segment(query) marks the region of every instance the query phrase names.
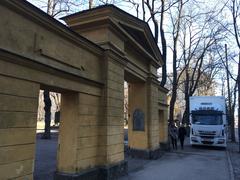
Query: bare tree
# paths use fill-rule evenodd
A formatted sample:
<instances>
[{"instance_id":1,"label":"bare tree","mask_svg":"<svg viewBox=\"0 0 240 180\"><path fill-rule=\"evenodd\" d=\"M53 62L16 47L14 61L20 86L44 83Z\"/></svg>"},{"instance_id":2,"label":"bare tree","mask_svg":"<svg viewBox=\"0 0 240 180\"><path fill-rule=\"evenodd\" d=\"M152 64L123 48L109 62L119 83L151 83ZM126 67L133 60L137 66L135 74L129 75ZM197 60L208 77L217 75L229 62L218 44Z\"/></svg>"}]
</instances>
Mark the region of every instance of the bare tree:
<instances>
[{"instance_id":1,"label":"bare tree","mask_svg":"<svg viewBox=\"0 0 240 180\"><path fill-rule=\"evenodd\" d=\"M232 107L232 103L231 99L232 101L230 90L230 82L229 73L230 75L229 68L228 55L227 48L227 44L225 44L225 53L226 65L225 63L226 67L227 81L227 86L228 102L228 115L230 122L231 134L231 138L232 142L235 142L235 135L234 118L234 108L236 107Z\"/></svg>"},{"instance_id":2,"label":"bare tree","mask_svg":"<svg viewBox=\"0 0 240 180\"><path fill-rule=\"evenodd\" d=\"M240 31L239 27L240 15L240 1L238 0L227 0L225 1L224 1L227 12L228 13L230 12L232 19L227 19L227 25L223 23L223 21L220 22L223 28L224 28L228 31L230 38L228 38L228 41L231 41L232 45L230 49L233 51L237 51L238 55L233 58L234 63L238 64L238 66L237 75L234 75L234 71L230 71L228 67L226 67L227 73L235 83L232 92L231 92L227 94L232 94L234 97L232 101L229 97L227 102L231 101L233 103L228 103L228 110L231 110L231 121L230 119L231 127L232 140L233 142L235 138L234 127L234 115L235 109L236 99L238 99L238 129L240 129L240 118L239 113L240 115L239 109L240 99L239 95L240 73L240 57L236 60L235 60L237 56L240 56ZM240 131L238 131L238 136L240 140ZM239 144L239 153L240 151L240 142ZM238 89L238 94L234 91L237 91ZM233 42L232 41L233 38L235 42ZM235 97L238 96L238 98Z\"/></svg>"},{"instance_id":3,"label":"bare tree","mask_svg":"<svg viewBox=\"0 0 240 180\"><path fill-rule=\"evenodd\" d=\"M27 0L29 1L37 6L43 10L48 14L51 16L56 18L62 16L79 11L85 7L86 7L86 4L91 0Z\"/></svg>"},{"instance_id":4,"label":"bare tree","mask_svg":"<svg viewBox=\"0 0 240 180\"><path fill-rule=\"evenodd\" d=\"M54 116L54 121L55 125L58 125L60 122L60 117L61 101L61 95L60 93L50 92L51 99L55 108L53 112L55 113Z\"/></svg>"},{"instance_id":5,"label":"bare tree","mask_svg":"<svg viewBox=\"0 0 240 180\"><path fill-rule=\"evenodd\" d=\"M38 105L39 103L38 108L38 116L37 120L40 121L44 121L44 112L45 114L44 109L44 102L43 97L44 99L43 95L43 91L40 90L39 95L39 100Z\"/></svg>"},{"instance_id":6,"label":"bare tree","mask_svg":"<svg viewBox=\"0 0 240 180\"><path fill-rule=\"evenodd\" d=\"M173 28L172 32L173 46L172 50L173 52L172 60L173 64L172 68L173 72L172 83L172 94L170 102L169 116L169 120L171 123L174 119L174 108L177 97L177 88L178 84L177 79L178 81L177 75L178 77L177 66L177 46L180 30L180 26L182 18L182 12L184 3L183 0L181 0L178 2L177 9L177 14L174 18L173 14L171 14L171 20Z\"/></svg>"},{"instance_id":7,"label":"bare tree","mask_svg":"<svg viewBox=\"0 0 240 180\"><path fill-rule=\"evenodd\" d=\"M217 43L222 41L224 36L223 29L214 21L214 17L217 16L218 12L212 11L194 11L194 6L192 2L185 1L183 4L184 5L184 9L179 21L173 21L173 28L178 27L178 39L175 41L174 37L177 37L173 33L173 42L175 42L172 49L173 53L173 68L172 87L172 91L170 105L169 120L172 121L174 117L174 108L176 101L178 97L177 90L183 86L182 90L184 94L185 104L185 109L183 117L183 122L188 124L189 120L189 97L193 95L197 89L204 86L210 89L214 83L214 78L219 70L222 69L220 58L215 56L218 54L215 52L218 44ZM209 81L209 83L200 84L204 79ZM177 26L177 22L180 22L179 26ZM178 42L178 48L176 45Z\"/></svg>"},{"instance_id":8,"label":"bare tree","mask_svg":"<svg viewBox=\"0 0 240 180\"><path fill-rule=\"evenodd\" d=\"M44 105L45 115L45 127L44 132L42 136L42 139L50 139L51 137L50 129L51 117L51 107L52 105L51 100L49 95L49 91L48 90L44 90L43 94L44 96L44 103L45 107Z\"/></svg>"},{"instance_id":9,"label":"bare tree","mask_svg":"<svg viewBox=\"0 0 240 180\"><path fill-rule=\"evenodd\" d=\"M238 82L237 84L237 79L234 74L231 66L232 63L234 67L235 65L230 61L233 61L236 57L237 55L233 52L231 52L229 53L230 48L227 49L227 45L225 45L224 48L219 47L218 49L217 47L217 51L221 59L224 70L224 75L222 75L222 95L225 96L226 96L227 112L228 116L228 122L230 125L231 140L234 142L235 140L235 135L234 122L235 112L237 97L237 88ZM225 92L225 85L223 84L227 84L227 92ZM220 53L223 52L224 52L224 54Z\"/></svg>"},{"instance_id":10,"label":"bare tree","mask_svg":"<svg viewBox=\"0 0 240 180\"><path fill-rule=\"evenodd\" d=\"M240 54L239 52L239 56L238 69L238 73L237 80L238 88L237 86L238 90L238 133L239 147L239 153L240 151L240 106L239 108L240 104Z\"/></svg>"},{"instance_id":11,"label":"bare tree","mask_svg":"<svg viewBox=\"0 0 240 180\"><path fill-rule=\"evenodd\" d=\"M238 47L239 54L238 69L237 79L236 79L238 86L238 128L239 146L239 153L240 151L240 112L239 108L240 102L240 92L239 94L240 88L240 55L240 33L239 24L238 24L240 20L240 1L236 0L231 0L230 10L231 10L233 25L234 33L233 31L234 38L235 36L236 43Z\"/></svg>"}]
</instances>

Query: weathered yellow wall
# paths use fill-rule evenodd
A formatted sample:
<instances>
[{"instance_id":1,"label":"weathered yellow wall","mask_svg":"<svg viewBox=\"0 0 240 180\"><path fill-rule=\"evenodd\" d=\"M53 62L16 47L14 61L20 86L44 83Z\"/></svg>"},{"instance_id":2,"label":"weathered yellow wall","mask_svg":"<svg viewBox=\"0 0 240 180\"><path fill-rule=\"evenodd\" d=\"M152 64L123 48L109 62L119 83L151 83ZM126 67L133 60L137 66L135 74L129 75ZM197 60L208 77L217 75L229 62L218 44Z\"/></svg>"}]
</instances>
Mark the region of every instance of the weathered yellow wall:
<instances>
[{"instance_id":1,"label":"weathered yellow wall","mask_svg":"<svg viewBox=\"0 0 240 180\"><path fill-rule=\"evenodd\" d=\"M167 110L159 110L159 134L160 132L159 141L161 143L166 143L168 140L168 128L167 117L168 119L167 114Z\"/></svg>"},{"instance_id":2,"label":"weathered yellow wall","mask_svg":"<svg viewBox=\"0 0 240 180\"><path fill-rule=\"evenodd\" d=\"M32 177L32 166L34 161L36 128L38 92L40 87L38 84L16 79L17 78L8 78L4 76L0 76L0 95L1 99L0 106L0 135L0 170L1 178L12 177L25 177L26 174ZM107 151L105 145L107 126L103 126L100 117L103 118L100 114L100 96L81 93L67 92L63 91L62 96L61 121L59 141L58 164L58 169L60 172L75 173L90 168L105 164L106 155ZM113 146L109 147L109 153L115 152L114 151ZM111 142L112 143L116 142L116 137L112 137ZM114 148L121 149L118 145L118 147L114 147ZM13 168L16 173L12 173ZM23 160L23 162L14 162Z\"/></svg>"},{"instance_id":3,"label":"weathered yellow wall","mask_svg":"<svg viewBox=\"0 0 240 180\"><path fill-rule=\"evenodd\" d=\"M33 167L35 152L35 134L37 114L39 88L39 85L35 83L5 76L0 75L0 142L0 179L18 178L23 179L27 177L32 180Z\"/></svg>"},{"instance_id":4,"label":"weathered yellow wall","mask_svg":"<svg viewBox=\"0 0 240 180\"><path fill-rule=\"evenodd\" d=\"M106 129L105 134L106 138L106 142L105 146L106 150L106 164L113 164L124 160L124 146L123 141L124 143L123 132L124 134L123 128L124 122L123 117L124 111L123 107L124 97L124 71L123 66L116 59L112 57L107 59L107 74L105 91L106 105L106 110L105 114L106 119L103 120L103 126L102 128Z\"/></svg>"},{"instance_id":5,"label":"weathered yellow wall","mask_svg":"<svg viewBox=\"0 0 240 180\"><path fill-rule=\"evenodd\" d=\"M12 60L17 62L18 61L26 61L24 58L18 59L14 56L13 57L9 56L11 57L5 57L8 59L3 61L0 58L0 72L8 76L21 78L26 80L40 83L41 85L45 85L53 87L58 90L62 91L65 89L72 91L74 91L92 94L96 95L100 95L101 91L100 87L90 85L82 82L82 79L75 79L64 74L63 76L59 76L58 73L60 72L54 72L50 73L44 72L44 67L42 70L24 66L16 64L17 63L12 63Z\"/></svg>"},{"instance_id":6,"label":"weathered yellow wall","mask_svg":"<svg viewBox=\"0 0 240 180\"><path fill-rule=\"evenodd\" d=\"M105 141L104 140L104 132L107 129L102 129L101 121L100 108L100 97L82 93L62 93L61 116L61 121L59 142L60 146L58 154L58 172L70 172L75 173L84 170L88 168L93 168L104 163L105 154L104 152L105 150L103 146Z\"/></svg>"},{"instance_id":7,"label":"weathered yellow wall","mask_svg":"<svg viewBox=\"0 0 240 180\"><path fill-rule=\"evenodd\" d=\"M76 29L76 33L77 32L88 39L98 44L105 43L106 43L109 38L108 37L108 31L107 27L95 27L97 28L92 29L94 28L86 29L82 29L80 28Z\"/></svg>"},{"instance_id":8,"label":"weathered yellow wall","mask_svg":"<svg viewBox=\"0 0 240 180\"><path fill-rule=\"evenodd\" d=\"M129 64L137 66L136 68L137 72L141 72L142 70L142 73L145 78L147 77L148 67L149 67L147 62L146 61L142 55L141 57L141 53L138 52L132 48L131 44L126 44L125 51L126 55L131 63L129 63Z\"/></svg>"},{"instance_id":9,"label":"weathered yellow wall","mask_svg":"<svg viewBox=\"0 0 240 180\"><path fill-rule=\"evenodd\" d=\"M51 24L49 23L50 28L45 26L44 22L38 23L34 22L27 18L23 16L21 16L15 12L4 7L5 6L0 6L1 18L0 22L0 26L5 28L0 28L1 39L0 44L0 48L4 49L17 54L30 58L35 61L45 64L49 66L69 72L74 73L79 76L94 80L100 82L102 81L102 76L101 65L102 63L99 48L94 49L94 46L87 47L84 43L79 40L75 38L71 39L71 35L65 34L63 35L59 34L59 29L51 27Z\"/></svg>"},{"instance_id":10,"label":"weathered yellow wall","mask_svg":"<svg viewBox=\"0 0 240 180\"><path fill-rule=\"evenodd\" d=\"M78 93L63 93L61 96L61 122L59 132L58 150L57 159L57 171L67 173L73 173L77 172L77 167L78 167L76 163L77 155L77 144L78 122L78 103L79 105L78 97Z\"/></svg>"},{"instance_id":11,"label":"weathered yellow wall","mask_svg":"<svg viewBox=\"0 0 240 180\"><path fill-rule=\"evenodd\" d=\"M80 171L88 168L92 168L96 166L101 165L104 158L103 154L100 154L104 151L103 150L101 146L104 141L102 141L103 137L102 136L103 132L100 131L101 126L102 128L101 122L102 118L101 113L101 109L100 104L101 106L101 98L98 96L93 96L88 94L80 93L79 92L78 99L78 113L77 122L75 125L77 128L77 171Z\"/></svg>"},{"instance_id":12,"label":"weathered yellow wall","mask_svg":"<svg viewBox=\"0 0 240 180\"><path fill-rule=\"evenodd\" d=\"M167 95L166 90L164 90L158 89L158 101L159 117L159 142L162 143L167 143L168 141L168 116Z\"/></svg>"},{"instance_id":13,"label":"weathered yellow wall","mask_svg":"<svg viewBox=\"0 0 240 180\"><path fill-rule=\"evenodd\" d=\"M147 110L147 84L145 83L129 83L129 113L130 115L128 127L128 144L130 148L139 149L148 149L148 118L149 118ZM144 131L137 131L133 130L133 114L135 109L137 109L137 108L142 110L144 114Z\"/></svg>"},{"instance_id":14,"label":"weathered yellow wall","mask_svg":"<svg viewBox=\"0 0 240 180\"><path fill-rule=\"evenodd\" d=\"M0 165L0 179L15 178L23 179L25 177L32 178L35 150L36 124L37 116L38 96L40 88L48 88L62 93L63 100L62 113L62 123L60 131L59 144L60 150L58 154L58 170L62 172L74 173L90 167L94 167L101 163L98 155L91 153L91 151L82 145L81 137L94 138L98 137L98 129L96 124L99 122L99 114L94 114L96 110L100 106L98 102L102 94L103 78L102 64L103 59L100 48L96 48L89 43L81 42L81 39L71 39L71 35L67 33L59 34L58 29L45 22L35 22L1 5L0 8L0 14L3 18L0 19L0 25L5 28L0 28L0 48L10 52L18 54L18 56L0 51L0 74L5 75L0 77ZM98 139L94 146L94 151L98 153ZM97 133L93 137L85 133L94 133L93 128ZM86 103L92 103L89 107ZM93 121L97 119L97 123ZM35 62L43 64L36 64Z\"/></svg>"},{"instance_id":15,"label":"weathered yellow wall","mask_svg":"<svg viewBox=\"0 0 240 180\"><path fill-rule=\"evenodd\" d=\"M148 86L148 94L149 108L148 106L149 113L149 117L148 121L149 125L149 148L154 150L155 149L159 148L159 122L158 105L158 95L159 97L158 90L158 85L153 82L152 83L149 79Z\"/></svg>"},{"instance_id":16,"label":"weathered yellow wall","mask_svg":"<svg viewBox=\"0 0 240 180\"><path fill-rule=\"evenodd\" d=\"M158 90L158 85L153 83L148 77L150 72L153 78L156 74L156 69L140 53L136 53L130 46L126 46L126 37L120 36L118 29L114 29L104 26L97 30L83 34L101 45L105 50L82 38L60 25L26 7L16 1L0 1L0 26L5 28L0 28L0 150L0 179L13 178L23 179L24 177L32 179L35 148L35 137L39 89L48 89L62 93L61 122L59 141L58 162L57 168L58 172L77 173L96 167L112 165L124 161L123 126L124 78L126 72L131 73L136 82L130 82L129 98L130 119L135 108L141 108L145 115L145 131L131 131L133 121L129 120L129 146L136 149L151 150L157 148L161 140L165 140L166 131L158 132L161 127L158 109L164 109L164 120L166 116L166 109L158 105L165 102L165 94Z\"/></svg>"},{"instance_id":17,"label":"weathered yellow wall","mask_svg":"<svg viewBox=\"0 0 240 180\"><path fill-rule=\"evenodd\" d=\"M88 30L88 28L83 28L79 27L76 29L76 33L77 32L88 39L105 48L109 48L110 44L109 43L121 51L124 51L124 41L114 32L110 30L109 31L109 27L100 25L100 27L97 26L93 28L91 26Z\"/></svg>"},{"instance_id":18,"label":"weathered yellow wall","mask_svg":"<svg viewBox=\"0 0 240 180\"><path fill-rule=\"evenodd\" d=\"M141 54L142 52L133 48L133 44L125 40L126 36L118 34L118 38L117 36L115 27L110 21L104 20L103 15L106 12L100 10L99 14L97 13L92 16L88 16L85 14L73 17L66 20L67 24L77 32L103 47L105 49L110 49L114 51L117 50L107 44L112 44L120 50L122 51L126 58L126 65L123 67L125 72L125 80L130 83L129 96L130 121L129 122L129 146L132 148L148 150L149 149L155 149L159 147L160 138L159 127L159 121L158 106L159 98L162 98L160 103L166 103L163 102L165 97L164 93L158 95L158 84L152 83L148 83L149 79L148 78L151 73L153 77L157 77L157 68L148 62L152 61ZM145 116L145 131L132 131L132 118L133 112L135 108L139 108L143 109ZM112 93L115 97L119 98L118 93L112 91L111 86L108 92ZM111 107L106 111L110 113L117 112L115 108ZM119 77L123 74L118 73L122 70L116 69ZM118 99L117 105L119 102L123 103L122 99ZM123 80L118 82L122 87ZM122 124L118 131L122 131ZM108 75L106 76L110 77L113 75ZM119 78L114 77L115 80ZM109 85L113 84L111 81ZM162 134L164 131L162 128ZM125 38L120 38L121 36ZM124 96L121 94L122 98ZM131 73L131 77L129 76Z\"/></svg>"}]
</instances>

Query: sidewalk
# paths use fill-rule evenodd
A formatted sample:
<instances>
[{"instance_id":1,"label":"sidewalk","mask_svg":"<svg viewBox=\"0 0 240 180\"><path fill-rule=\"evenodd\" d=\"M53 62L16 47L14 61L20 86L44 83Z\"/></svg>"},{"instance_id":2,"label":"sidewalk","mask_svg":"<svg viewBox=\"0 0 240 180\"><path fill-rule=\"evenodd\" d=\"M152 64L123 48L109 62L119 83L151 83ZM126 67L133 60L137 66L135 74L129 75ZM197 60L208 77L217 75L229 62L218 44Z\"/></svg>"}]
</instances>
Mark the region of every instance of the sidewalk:
<instances>
[{"instance_id":1,"label":"sidewalk","mask_svg":"<svg viewBox=\"0 0 240 180\"><path fill-rule=\"evenodd\" d=\"M238 143L235 143L229 142L227 146L227 150L228 150L232 166L235 179L235 180L239 180L240 178L240 158L239 147Z\"/></svg>"}]
</instances>

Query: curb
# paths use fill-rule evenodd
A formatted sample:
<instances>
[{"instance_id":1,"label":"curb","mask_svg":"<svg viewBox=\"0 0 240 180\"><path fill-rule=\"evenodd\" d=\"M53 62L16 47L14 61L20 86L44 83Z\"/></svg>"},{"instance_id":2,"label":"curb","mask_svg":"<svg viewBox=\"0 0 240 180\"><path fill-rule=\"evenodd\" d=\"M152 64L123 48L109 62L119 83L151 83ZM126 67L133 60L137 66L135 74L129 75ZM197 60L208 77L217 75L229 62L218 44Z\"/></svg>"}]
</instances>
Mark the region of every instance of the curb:
<instances>
[{"instance_id":1,"label":"curb","mask_svg":"<svg viewBox=\"0 0 240 180\"><path fill-rule=\"evenodd\" d=\"M227 157L229 169L230 176L230 180L235 180L234 175L233 167L232 164L229 152L230 151L226 150Z\"/></svg>"}]
</instances>

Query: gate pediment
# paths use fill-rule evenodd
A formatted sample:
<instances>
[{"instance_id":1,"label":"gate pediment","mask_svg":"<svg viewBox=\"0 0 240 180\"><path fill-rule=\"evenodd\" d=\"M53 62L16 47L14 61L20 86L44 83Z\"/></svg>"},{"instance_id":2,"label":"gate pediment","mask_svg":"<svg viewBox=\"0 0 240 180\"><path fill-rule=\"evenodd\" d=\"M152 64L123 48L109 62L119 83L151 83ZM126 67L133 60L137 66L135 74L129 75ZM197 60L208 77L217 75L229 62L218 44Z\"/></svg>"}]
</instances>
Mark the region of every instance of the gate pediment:
<instances>
[{"instance_id":1,"label":"gate pediment","mask_svg":"<svg viewBox=\"0 0 240 180\"><path fill-rule=\"evenodd\" d=\"M147 23L133 16L118 8L113 5L105 5L93 9L87 10L70 15L62 18L67 24L70 28L84 36L90 40L100 45L106 49L109 48L117 50L126 55L126 46L130 45L145 60L147 64L150 62L157 68L163 64L160 51L156 43L149 27Z\"/></svg>"}]
</instances>

